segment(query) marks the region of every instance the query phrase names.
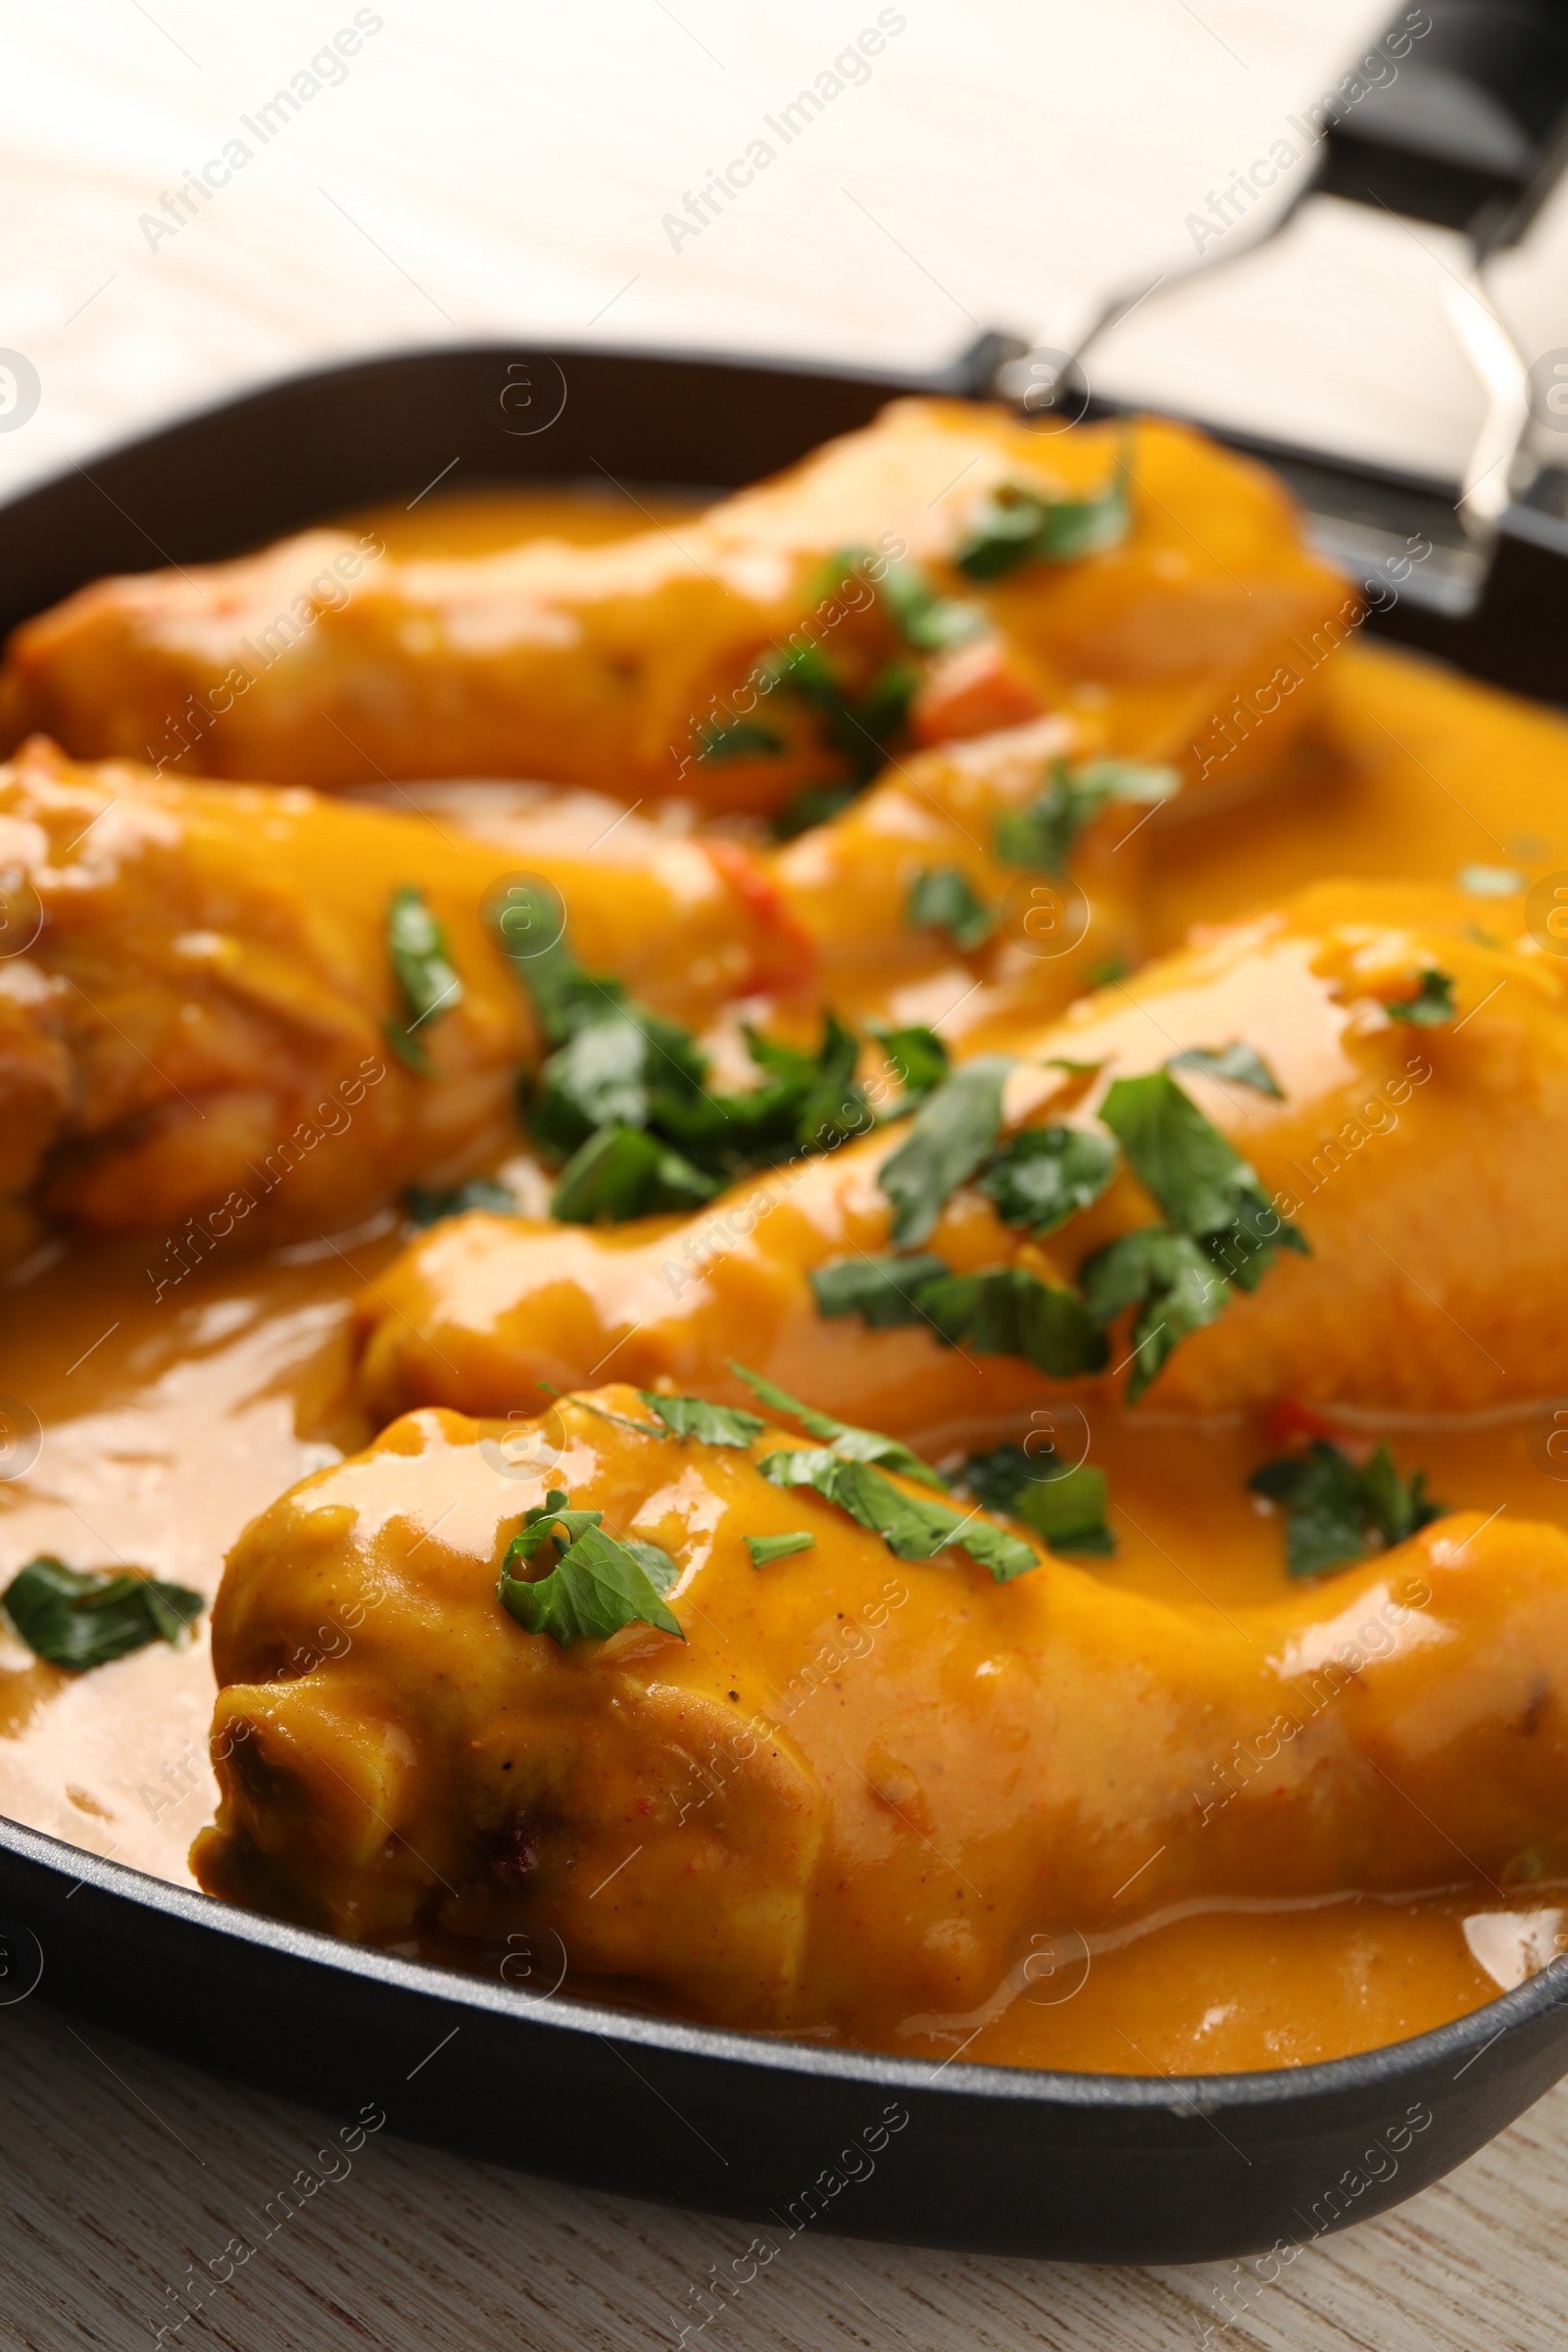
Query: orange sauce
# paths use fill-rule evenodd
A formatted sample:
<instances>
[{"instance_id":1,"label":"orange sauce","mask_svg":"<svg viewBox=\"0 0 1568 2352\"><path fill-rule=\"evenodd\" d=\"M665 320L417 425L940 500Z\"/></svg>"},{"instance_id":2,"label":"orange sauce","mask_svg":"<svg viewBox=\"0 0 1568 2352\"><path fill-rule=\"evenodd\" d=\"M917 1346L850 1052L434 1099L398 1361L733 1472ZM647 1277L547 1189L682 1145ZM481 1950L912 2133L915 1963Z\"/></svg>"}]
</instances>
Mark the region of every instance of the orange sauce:
<instances>
[{"instance_id":1,"label":"orange sauce","mask_svg":"<svg viewBox=\"0 0 1568 2352\"><path fill-rule=\"evenodd\" d=\"M657 526L673 527L702 509L698 501L666 495L621 492L606 480L601 489L586 485L564 490L522 490L501 489L437 491L407 505L400 501L377 503L333 519L334 526L356 533L374 531L395 559L452 559L492 554L546 537L582 545L606 544Z\"/></svg>"}]
</instances>

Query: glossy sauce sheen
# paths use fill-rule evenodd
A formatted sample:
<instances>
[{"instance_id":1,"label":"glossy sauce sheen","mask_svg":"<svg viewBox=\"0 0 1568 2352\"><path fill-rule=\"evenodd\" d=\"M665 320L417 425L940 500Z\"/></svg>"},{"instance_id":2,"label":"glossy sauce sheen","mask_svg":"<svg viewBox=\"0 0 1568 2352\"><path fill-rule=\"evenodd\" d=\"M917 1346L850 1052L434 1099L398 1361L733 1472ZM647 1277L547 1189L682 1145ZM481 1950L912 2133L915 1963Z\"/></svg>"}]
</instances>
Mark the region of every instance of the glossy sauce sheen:
<instances>
[{"instance_id":1,"label":"glossy sauce sheen","mask_svg":"<svg viewBox=\"0 0 1568 2352\"><path fill-rule=\"evenodd\" d=\"M86 1568L125 1561L216 1593L224 1552L250 1518L298 1478L366 1440L349 1402L352 1302L397 1251L400 1236L388 1224L328 1244L248 1259L235 1242L171 1287L163 1244L79 1244L71 1256L19 1271L0 1326L0 1389L26 1454L30 1413L43 1425L33 1465L0 1487L0 1567L6 1575L40 1549ZM1128 1931L1046 1951L1029 1988L1000 2009L912 2019L878 2007L874 1986L832 2035L907 2052L1138 2073L1294 2064L1395 2040L1478 2005L1552 1957L1568 1925L1568 1892L1544 1884L1507 1888L1465 1884L1391 1896L1174 1905ZM1170 828L1152 867L1169 940L1196 921L1224 919L1326 871L1452 879L1462 864L1519 862L1533 877L1566 857L1560 785L1568 750L1560 723L1396 658L1356 649L1332 664L1323 718L1273 802ZM178 1654L161 1644L80 1679L58 1673L0 1636L0 1810L77 1844L183 1884L190 1838L212 1816L215 1788L204 1751L214 1690L204 1619L195 1643ZM1248 1417L1205 1423L1161 1415L1154 1398L1132 1416L1096 1408L1091 1457L1109 1472L1120 1556L1084 1569L1107 1584L1216 1613L1267 1602L1286 1592L1281 1524L1246 1493L1245 1476L1278 1446ZM1568 1524L1568 1465L1552 1458L1550 1404L1389 1430L1401 1468L1425 1467L1446 1503ZM416 553L514 544L540 531L575 536L561 500L465 502L444 537L434 502ZM598 506L580 523L584 540L612 536Z\"/></svg>"}]
</instances>

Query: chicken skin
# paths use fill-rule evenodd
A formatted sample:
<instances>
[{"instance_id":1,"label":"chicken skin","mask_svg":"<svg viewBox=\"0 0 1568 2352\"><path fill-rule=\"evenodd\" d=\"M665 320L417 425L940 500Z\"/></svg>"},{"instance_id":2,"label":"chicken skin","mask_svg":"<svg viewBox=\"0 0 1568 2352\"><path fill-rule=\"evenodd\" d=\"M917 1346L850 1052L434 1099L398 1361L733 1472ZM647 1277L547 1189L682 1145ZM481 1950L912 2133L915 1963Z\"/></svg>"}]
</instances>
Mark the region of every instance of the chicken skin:
<instances>
[{"instance_id":1,"label":"chicken skin","mask_svg":"<svg viewBox=\"0 0 1568 2352\"><path fill-rule=\"evenodd\" d=\"M1259 1282L1174 1348L1154 1390L1161 1406L1217 1412L1292 1396L1316 1403L1425 1410L1482 1408L1568 1388L1568 1331L1557 1306L1568 1279L1568 1223L1548 1172L1568 1146L1568 984L1561 961L1518 945L1523 902L1494 900L1494 934L1479 937L1463 895L1435 885L1319 884L1276 910L1217 932L1077 1004L1045 1028L1015 1008L964 1037L964 1055L1016 1055L1004 1098L1004 1133L1051 1124L1094 1132L1111 1082L1158 1069L1177 1054L1248 1049L1262 1066L1242 1079L1202 1062L1178 1071L1189 1100L1252 1168L1280 1225L1294 1222L1310 1254L1282 1251ZM918 1314L883 1329L819 1313L810 1278L889 1252L894 1209L879 1177L911 1131L904 1122L742 1185L695 1216L570 1231L478 1213L436 1228L385 1273L368 1309L363 1393L381 1420L427 1402L475 1413L538 1410L542 1384L570 1389L603 1372L743 1402L728 1360L737 1356L823 1408L936 1446L962 1442L1060 1391L1018 1354L945 1344ZM1125 1164L1099 1196L1036 1240L970 1184L954 1185L918 1248L957 1274L1016 1267L1060 1295L1098 1251L1159 1217L1156 1202ZM1128 1360L1119 1319L1109 1335L1109 1370Z\"/></svg>"},{"instance_id":2,"label":"chicken skin","mask_svg":"<svg viewBox=\"0 0 1568 2352\"><path fill-rule=\"evenodd\" d=\"M1303 549L1293 505L1270 476L1182 427L1154 420L1048 435L974 404L913 400L689 523L590 547L548 538L483 557L397 560L374 535L317 530L232 563L96 582L15 633L0 685L0 742L42 728L79 756L132 757L197 773L330 786L381 777L521 776L597 785L628 801L681 795L708 809L776 810L806 787L865 775L905 724L918 743L977 736L1050 710L1094 712L1120 755L1178 765L1229 793L1259 777L1305 718L1320 663L1357 613L1344 581ZM1016 539L1018 522L1039 515L1037 543Z\"/></svg>"},{"instance_id":3,"label":"chicken skin","mask_svg":"<svg viewBox=\"0 0 1568 2352\"><path fill-rule=\"evenodd\" d=\"M587 1978L633 1979L703 2017L736 2025L821 2029L875 1984L886 2009L968 2011L1023 1989L1038 1931L1094 1932L1193 1896L1299 1897L1351 1888L1395 1890L1452 1879L1457 1849L1479 1876L1559 1875L1568 1858L1568 1755L1561 1727L1568 1643L1568 1540L1558 1529L1456 1515L1335 1581L1232 1618L1119 1592L1049 1557L999 1583L956 1549L901 1555L816 1492L777 1485L758 1465L802 1445L782 1427L739 1447L669 1437L632 1388L564 1400L535 1424L485 1423L431 1409L399 1420L368 1451L308 1479L256 1520L231 1553L213 1625L220 1811L192 1857L208 1891L356 1938L492 1965L513 1939ZM673 1633L640 1620L566 1646L514 1621L498 1599L498 1572L513 1535L554 1493L601 1515L606 1535L660 1545L676 1570L664 1596ZM757 1567L746 1540L789 1533L810 1545Z\"/></svg>"}]
</instances>

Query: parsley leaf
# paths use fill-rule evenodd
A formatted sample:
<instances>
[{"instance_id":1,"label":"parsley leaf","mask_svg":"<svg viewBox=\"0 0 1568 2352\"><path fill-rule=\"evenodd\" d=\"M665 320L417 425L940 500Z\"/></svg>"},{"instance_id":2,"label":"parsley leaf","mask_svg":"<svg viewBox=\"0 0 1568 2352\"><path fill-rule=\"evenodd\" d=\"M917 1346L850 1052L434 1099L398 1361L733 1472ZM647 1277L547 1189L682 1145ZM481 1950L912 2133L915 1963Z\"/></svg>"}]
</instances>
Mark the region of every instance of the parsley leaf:
<instances>
[{"instance_id":1,"label":"parsley leaf","mask_svg":"<svg viewBox=\"0 0 1568 2352\"><path fill-rule=\"evenodd\" d=\"M980 1180L980 1190L992 1200L1002 1220L1011 1226L1028 1228L1037 1239L1046 1237L1102 1195L1116 1172L1119 1156L1115 1143L1092 1130L1053 1125L1020 1132L1005 1143Z\"/></svg>"},{"instance_id":2,"label":"parsley leaf","mask_svg":"<svg viewBox=\"0 0 1568 2352\"><path fill-rule=\"evenodd\" d=\"M517 1201L510 1189L496 1179L478 1176L453 1188L433 1189L412 1184L404 1193L404 1207L411 1221L421 1227L476 1209L505 1214L517 1214Z\"/></svg>"},{"instance_id":3,"label":"parsley leaf","mask_svg":"<svg viewBox=\"0 0 1568 2352\"><path fill-rule=\"evenodd\" d=\"M906 920L910 928L929 928L946 932L957 948L966 953L978 949L990 936L996 925L996 911L979 899L960 868L925 869L917 875L906 898Z\"/></svg>"},{"instance_id":4,"label":"parsley leaf","mask_svg":"<svg viewBox=\"0 0 1568 2352\"><path fill-rule=\"evenodd\" d=\"M780 755L786 748L785 737L775 729L753 719L738 717L730 721L710 722L698 730L698 759L711 765L746 758Z\"/></svg>"},{"instance_id":5,"label":"parsley leaf","mask_svg":"<svg viewBox=\"0 0 1568 2352\"><path fill-rule=\"evenodd\" d=\"M749 1536L745 1539L754 1568L760 1568L781 1559L790 1557L814 1546L816 1540L814 1534L803 1531L760 1537Z\"/></svg>"},{"instance_id":6,"label":"parsley leaf","mask_svg":"<svg viewBox=\"0 0 1568 2352\"><path fill-rule=\"evenodd\" d=\"M1024 1268L1014 1266L962 1275L951 1274L920 1288L917 1308L941 1345L966 1348L975 1353L1015 1354L1052 1378L1066 1379L1103 1368L1108 1352L1105 1339L1084 1298L1076 1290L1045 1283Z\"/></svg>"},{"instance_id":7,"label":"parsley leaf","mask_svg":"<svg viewBox=\"0 0 1568 2352\"><path fill-rule=\"evenodd\" d=\"M933 1030L921 1025L879 1027L873 1024L871 1031L903 1088L903 1108L907 1109L934 1090L947 1076L951 1065L947 1046Z\"/></svg>"},{"instance_id":8,"label":"parsley leaf","mask_svg":"<svg viewBox=\"0 0 1568 2352\"><path fill-rule=\"evenodd\" d=\"M1099 1324L1108 1323L1128 1305L1141 1307L1132 1327L1133 1362L1125 1393L1130 1403L1141 1397L1181 1341L1217 1318L1230 1298L1230 1284L1190 1236L1156 1224L1125 1234L1092 1255L1078 1271L1088 1313Z\"/></svg>"},{"instance_id":9,"label":"parsley leaf","mask_svg":"<svg viewBox=\"0 0 1568 2352\"><path fill-rule=\"evenodd\" d=\"M1000 1584L1040 1565L1034 1549L978 1516L926 1498L909 1496L879 1470L864 1461L847 1460L828 1448L806 1448L764 1456L759 1467L771 1482L785 1488L809 1487L849 1514L857 1523L881 1537L895 1556L905 1560L928 1560L947 1548L960 1548Z\"/></svg>"},{"instance_id":10,"label":"parsley leaf","mask_svg":"<svg viewBox=\"0 0 1568 2352\"><path fill-rule=\"evenodd\" d=\"M836 783L808 786L792 796L773 816L770 827L772 838L778 843L789 843L807 831L831 821L859 796L861 785Z\"/></svg>"},{"instance_id":11,"label":"parsley leaf","mask_svg":"<svg viewBox=\"0 0 1568 2352\"><path fill-rule=\"evenodd\" d=\"M86 1671L131 1653L160 1639L177 1645L206 1604L201 1594L182 1586L128 1572L74 1571L51 1555L39 1555L20 1569L0 1597L13 1628L25 1645L47 1663L73 1672Z\"/></svg>"},{"instance_id":12,"label":"parsley leaf","mask_svg":"<svg viewBox=\"0 0 1568 2352\"><path fill-rule=\"evenodd\" d=\"M1107 759L1071 766L1060 757L1051 763L1044 789L1023 808L999 812L994 824L994 847L1002 863L1061 872L1080 833L1112 801L1152 807L1169 799L1180 789L1180 775L1174 768Z\"/></svg>"},{"instance_id":13,"label":"parsley leaf","mask_svg":"<svg viewBox=\"0 0 1568 2352\"><path fill-rule=\"evenodd\" d=\"M920 652L938 652L961 645L989 632L990 622L984 611L972 602L941 595L921 566L906 559L889 562L878 584L878 594L896 629L908 645Z\"/></svg>"},{"instance_id":14,"label":"parsley leaf","mask_svg":"<svg viewBox=\"0 0 1568 2352\"><path fill-rule=\"evenodd\" d=\"M1030 563L1075 561L1118 544L1126 536L1131 520L1124 463L1119 462L1106 489L1086 499L1046 499L1034 490L1015 484L1001 484L977 506L953 560L957 569L976 582L996 580Z\"/></svg>"},{"instance_id":15,"label":"parsley leaf","mask_svg":"<svg viewBox=\"0 0 1568 2352\"><path fill-rule=\"evenodd\" d=\"M964 1485L986 1507L1023 1519L1055 1551L1100 1556L1114 1556L1117 1541L1106 1520L1106 1479L1103 1471L1087 1465L1063 1468L1051 1448L1037 1460L1021 1446L1009 1444L967 1460L961 1473Z\"/></svg>"},{"instance_id":16,"label":"parsley leaf","mask_svg":"<svg viewBox=\"0 0 1568 2352\"><path fill-rule=\"evenodd\" d=\"M550 1203L550 1214L559 1221L574 1223L618 1222L641 1216L677 1211L703 1205L722 1188L717 1180L702 1173L683 1156L645 1132L621 1123L610 1123L595 1130L564 1167Z\"/></svg>"},{"instance_id":17,"label":"parsley leaf","mask_svg":"<svg viewBox=\"0 0 1568 2352\"><path fill-rule=\"evenodd\" d=\"M1391 1019L1422 1027L1433 1027L1445 1024L1452 1019L1456 1008L1453 1000L1453 976L1434 968L1423 971L1418 992L1410 999L1390 1003L1386 1008Z\"/></svg>"},{"instance_id":18,"label":"parsley leaf","mask_svg":"<svg viewBox=\"0 0 1568 2352\"><path fill-rule=\"evenodd\" d=\"M923 1319L915 1298L923 1286L949 1277L947 1262L931 1253L847 1257L808 1272L818 1312L826 1319L858 1313L869 1330L913 1324Z\"/></svg>"},{"instance_id":19,"label":"parsley leaf","mask_svg":"<svg viewBox=\"0 0 1568 2352\"><path fill-rule=\"evenodd\" d=\"M934 1090L914 1115L906 1140L881 1164L879 1186L894 1205L892 1238L897 1248L915 1246L929 1236L951 1195L979 1169L996 1146L1001 1124L1003 1092L1013 1057L988 1054L966 1063Z\"/></svg>"},{"instance_id":20,"label":"parsley leaf","mask_svg":"<svg viewBox=\"0 0 1568 2352\"><path fill-rule=\"evenodd\" d=\"M1220 1081L1229 1081L1244 1085L1275 1100L1284 1101L1284 1093L1270 1068L1251 1048L1242 1043L1236 1043L1224 1050L1191 1049L1169 1057L1164 1066L1169 1070L1190 1068Z\"/></svg>"},{"instance_id":21,"label":"parsley leaf","mask_svg":"<svg viewBox=\"0 0 1568 2352\"><path fill-rule=\"evenodd\" d=\"M388 957L404 1003L404 1016L388 1016L384 1031L397 1055L416 1073L427 1074L428 1064L422 1045L413 1032L426 1021L454 1008L464 1001L464 984L449 959L444 929L417 889L408 886L395 890L387 907L386 942Z\"/></svg>"},{"instance_id":22,"label":"parsley leaf","mask_svg":"<svg viewBox=\"0 0 1568 2352\"><path fill-rule=\"evenodd\" d=\"M1445 1513L1447 1507L1427 1497L1425 1473L1416 1471L1406 1483L1383 1441L1366 1466L1359 1470L1339 1446L1319 1439L1304 1455L1283 1457L1264 1465L1248 1480L1249 1488L1280 1505L1286 1511L1287 1566L1292 1577L1315 1575L1361 1560L1372 1549L1398 1544Z\"/></svg>"},{"instance_id":23,"label":"parsley leaf","mask_svg":"<svg viewBox=\"0 0 1568 2352\"><path fill-rule=\"evenodd\" d=\"M675 1438L691 1438L715 1446L745 1449L767 1427L762 1417L744 1409L715 1405L701 1398L639 1391L640 1396Z\"/></svg>"},{"instance_id":24,"label":"parsley leaf","mask_svg":"<svg viewBox=\"0 0 1568 2352\"><path fill-rule=\"evenodd\" d=\"M1023 1268L1007 1267L958 1275L933 1254L913 1253L839 1260L808 1275L819 1311L825 1318L859 1313L870 1330L925 1323L940 1346L967 1348L977 1353L1014 1353L1054 1378L1070 1378L1104 1366L1106 1344L1078 1292L1043 1282Z\"/></svg>"},{"instance_id":25,"label":"parsley leaf","mask_svg":"<svg viewBox=\"0 0 1568 2352\"><path fill-rule=\"evenodd\" d=\"M532 1087L527 1107L529 1131L543 1151L564 1162L551 1213L564 1222L612 1221L698 1206L747 1170L830 1147L873 1124L863 1092L855 1081L858 1041L827 1012L820 1047L810 1053L745 1031L748 1049L760 1077L747 1092L716 1093L708 1086L709 1061L688 1031L635 1002L617 978L585 972L571 952L560 902L542 886L513 885L497 919L502 942L533 1003L550 1051Z\"/></svg>"},{"instance_id":26,"label":"parsley leaf","mask_svg":"<svg viewBox=\"0 0 1568 2352\"><path fill-rule=\"evenodd\" d=\"M886 749L901 733L920 678L906 661L894 660L874 674L863 692L855 695L840 679L817 645L808 643L774 652L760 666L760 682L795 694L818 714L823 741L846 760L858 784L868 782L883 761Z\"/></svg>"},{"instance_id":27,"label":"parsley leaf","mask_svg":"<svg viewBox=\"0 0 1568 2352\"><path fill-rule=\"evenodd\" d=\"M662 1597L679 1576L675 1562L658 1546L641 1541L618 1541L605 1534L599 1510L569 1510L565 1492L553 1490L544 1504L532 1507L503 1560L497 1591L504 1608L530 1633L549 1636L564 1649L582 1640L602 1640L638 1620L684 1641L682 1629ZM545 1576L533 1581L514 1576L513 1568L534 1562L541 1553L553 1562Z\"/></svg>"},{"instance_id":28,"label":"parsley leaf","mask_svg":"<svg viewBox=\"0 0 1568 2352\"><path fill-rule=\"evenodd\" d=\"M1254 1290L1281 1247L1307 1254L1307 1246L1298 1229L1278 1214L1253 1171L1164 1069L1136 1079L1115 1081L1108 1090L1099 1115L1118 1138L1132 1169L1162 1209L1173 1231L1199 1241L1211 1261L1244 1290Z\"/></svg>"},{"instance_id":29,"label":"parsley leaf","mask_svg":"<svg viewBox=\"0 0 1568 2352\"><path fill-rule=\"evenodd\" d=\"M802 1402L761 1376L731 1360L729 1367L773 1411L794 1419L811 1436L825 1443L840 1459L882 1464L923 1484L944 1490L947 1482L908 1447L889 1436L844 1423Z\"/></svg>"}]
</instances>

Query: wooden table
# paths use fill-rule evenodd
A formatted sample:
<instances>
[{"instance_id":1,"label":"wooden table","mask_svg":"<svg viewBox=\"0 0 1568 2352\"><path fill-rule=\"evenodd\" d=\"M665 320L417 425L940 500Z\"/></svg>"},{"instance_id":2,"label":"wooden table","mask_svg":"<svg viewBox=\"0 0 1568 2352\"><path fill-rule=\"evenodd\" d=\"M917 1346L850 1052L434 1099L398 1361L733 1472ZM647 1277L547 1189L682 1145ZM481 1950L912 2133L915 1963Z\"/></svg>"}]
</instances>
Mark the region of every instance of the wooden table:
<instances>
[{"instance_id":1,"label":"wooden table","mask_svg":"<svg viewBox=\"0 0 1568 2352\"><path fill-rule=\"evenodd\" d=\"M1115 8L923 5L744 12L710 0L601 0L594 10L510 11L482 0L367 12L343 72L313 62L357 13L289 1L218 15L195 0L78 0L9 24L0 109L0 339L38 369L37 413L0 439L0 495L134 430L320 357L471 334L758 348L917 364L956 349L985 324L1034 331L1079 315L1095 289L1152 278L1192 254L1191 217L1334 79L1386 15L1361 0L1119 0ZM1030 2346L1154 2352L1228 2339L1314 2352L1560 2348L1568 2300L1568 2087L1456 2174L1391 2217L1314 2245L1272 2285L1223 2266L1159 2273L1090 2271L804 2238L691 2343L752 2348ZM748 2242L740 2226L564 2188L424 2151L379 2133L166 2343L306 2352L347 2340L397 2347L675 2347L696 2287ZM314 2160L320 2119L152 2057L31 2001L0 2011L0 2129L8 2226L0 2235L0 2341L40 2348L146 2343L175 2316L170 2294ZM1456 475L1479 405L1444 310L1450 248L1363 217L1351 251L1344 223L1323 222L1277 263L1249 265L1180 302L1150 304L1099 366L1102 377ZM1568 341L1561 205L1500 282L1528 356ZM878 56L786 141L765 127L869 25L900 20ZM760 137L775 149L748 188L694 234L670 228L706 178ZM236 140L250 151L209 198L177 191Z\"/></svg>"}]
</instances>

